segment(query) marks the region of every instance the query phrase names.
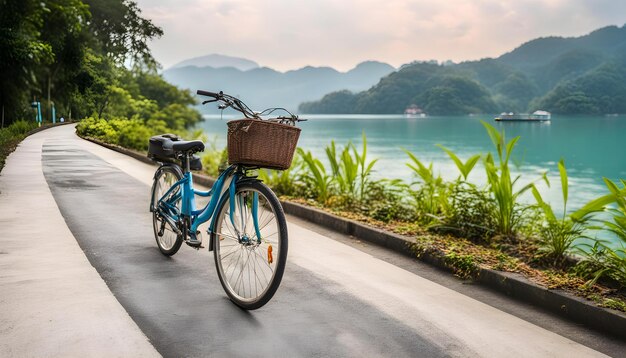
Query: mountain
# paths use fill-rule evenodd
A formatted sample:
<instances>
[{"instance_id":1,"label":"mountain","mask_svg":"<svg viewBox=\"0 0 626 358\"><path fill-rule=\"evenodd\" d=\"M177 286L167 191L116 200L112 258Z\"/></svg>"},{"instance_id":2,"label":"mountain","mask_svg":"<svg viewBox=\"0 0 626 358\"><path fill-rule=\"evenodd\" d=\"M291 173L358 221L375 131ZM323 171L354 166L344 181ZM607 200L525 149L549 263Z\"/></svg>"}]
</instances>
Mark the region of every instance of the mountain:
<instances>
[{"instance_id":1,"label":"mountain","mask_svg":"<svg viewBox=\"0 0 626 358\"><path fill-rule=\"evenodd\" d=\"M360 64L348 72L341 72L329 67L316 67L308 66L295 70L280 72L267 67L259 67L247 70L242 70L232 67L217 68L213 67L198 67L194 66L174 67L164 71L163 75L166 80L180 87L191 89L193 93L197 88L212 91L221 91L237 96L246 102L253 109L260 110L270 107L283 107L295 112L300 103L317 99L330 92L339 90L360 91L365 90L379 81L383 77L396 70L391 66L382 62L368 61ZM206 112L216 112L215 106L205 106L201 109Z\"/></svg>"},{"instance_id":2,"label":"mountain","mask_svg":"<svg viewBox=\"0 0 626 358\"><path fill-rule=\"evenodd\" d=\"M626 113L626 26L611 26L602 28L580 37L548 37L532 40L499 57L459 63L442 65L430 62L416 62L403 66L397 71L381 79L379 83L365 91L357 93L342 91L326 94L321 100L304 103L299 107L302 112L315 113L402 113L409 104L416 104L431 114L485 113L507 111L532 111L540 108L556 113L585 114Z\"/></svg>"},{"instance_id":3,"label":"mountain","mask_svg":"<svg viewBox=\"0 0 626 358\"><path fill-rule=\"evenodd\" d=\"M260 67L256 62L242 58L215 54L211 54L205 56L197 57L185 60L174 65L170 68L177 68L189 66L202 67L211 67L215 68L232 67L244 71Z\"/></svg>"}]
</instances>

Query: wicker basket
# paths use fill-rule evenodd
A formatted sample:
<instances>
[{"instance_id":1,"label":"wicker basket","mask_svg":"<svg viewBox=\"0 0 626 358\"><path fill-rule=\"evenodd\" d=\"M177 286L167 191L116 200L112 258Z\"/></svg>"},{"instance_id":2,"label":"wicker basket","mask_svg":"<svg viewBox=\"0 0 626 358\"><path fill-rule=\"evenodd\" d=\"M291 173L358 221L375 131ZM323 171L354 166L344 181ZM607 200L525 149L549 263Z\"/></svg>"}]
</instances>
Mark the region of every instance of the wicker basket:
<instances>
[{"instance_id":1,"label":"wicker basket","mask_svg":"<svg viewBox=\"0 0 626 358\"><path fill-rule=\"evenodd\" d=\"M291 164L301 130L297 127L284 124L253 119L242 119L228 122L228 159L230 164L241 164L260 167L282 170L288 169Z\"/></svg>"}]
</instances>

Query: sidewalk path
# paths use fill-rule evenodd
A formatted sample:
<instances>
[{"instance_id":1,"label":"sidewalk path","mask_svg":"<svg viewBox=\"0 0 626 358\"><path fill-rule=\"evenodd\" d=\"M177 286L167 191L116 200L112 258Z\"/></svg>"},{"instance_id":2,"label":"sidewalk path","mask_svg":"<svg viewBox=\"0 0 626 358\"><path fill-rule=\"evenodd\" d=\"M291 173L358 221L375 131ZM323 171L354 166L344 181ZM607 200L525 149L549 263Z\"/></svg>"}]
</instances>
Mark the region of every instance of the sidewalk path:
<instances>
[{"instance_id":1,"label":"sidewalk path","mask_svg":"<svg viewBox=\"0 0 626 358\"><path fill-rule=\"evenodd\" d=\"M26 138L9 157L0 177L0 281L0 357L154 357L159 355L145 336L114 297L95 269L90 264L67 226L47 185L42 170L42 145L49 137L58 135L60 127L42 131ZM73 130L73 126L66 126L68 130Z\"/></svg>"}]
</instances>

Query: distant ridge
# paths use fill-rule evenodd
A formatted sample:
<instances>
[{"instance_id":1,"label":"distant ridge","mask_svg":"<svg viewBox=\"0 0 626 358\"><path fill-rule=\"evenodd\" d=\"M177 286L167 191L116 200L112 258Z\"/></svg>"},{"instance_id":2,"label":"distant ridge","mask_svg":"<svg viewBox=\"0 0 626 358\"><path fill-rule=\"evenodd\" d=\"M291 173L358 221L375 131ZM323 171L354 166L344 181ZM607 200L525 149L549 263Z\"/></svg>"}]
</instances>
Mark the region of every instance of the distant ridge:
<instances>
[{"instance_id":1,"label":"distant ridge","mask_svg":"<svg viewBox=\"0 0 626 358\"><path fill-rule=\"evenodd\" d=\"M164 71L163 76L170 82L180 87L192 90L203 89L211 91L222 91L239 97L256 110L279 106L295 111L300 103L317 99L330 92L339 90L360 91L366 90L375 84L383 77L393 72L395 68L385 63L374 61L367 61L359 64L348 72L340 72L330 67L320 67L306 66L299 69L282 72L266 67L255 67L244 70L233 65L220 67L194 65L200 62L207 63L194 59L190 59ZM215 106L205 106L200 109L205 112L216 112Z\"/></svg>"},{"instance_id":2,"label":"distant ridge","mask_svg":"<svg viewBox=\"0 0 626 358\"><path fill-rule=\"evenodd\" d=\"M416 104L430 115L461 115L471 113L530 112L540 109L559 114L626 114L626 25L604 27L579 37L545 37L532 40L497 58L486 58L476 61L467 61L456 64L442 64L435 62L413 62L382 78L376 85L365 91L359 92L339 91L328 93L316 101L302 103L298 110L305 113L329 113L402 114L409 105Z\"/></svg>"},{"instance_id":3,"label":"distant ridge","mask_svg":"<svg viewBox=\"0 0 626 358\"><path fill-rule=\"evenodd\" d=\"M211 54L203 56L197 57L185 60L174 65L169 69L184 67L188 66L221 68L228 67L232 67L244 71L260 67L256 62L247 59L217 54Z\"/></svg>"}]
</instances>

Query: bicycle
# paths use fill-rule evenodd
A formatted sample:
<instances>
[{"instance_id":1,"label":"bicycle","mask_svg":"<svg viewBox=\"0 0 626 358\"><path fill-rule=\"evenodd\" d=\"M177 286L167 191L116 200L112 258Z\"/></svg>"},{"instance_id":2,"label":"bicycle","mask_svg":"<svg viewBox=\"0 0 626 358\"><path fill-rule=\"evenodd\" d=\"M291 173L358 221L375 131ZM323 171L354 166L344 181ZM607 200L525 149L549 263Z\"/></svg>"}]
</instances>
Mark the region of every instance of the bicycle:
<instances>
[{"instance_id":1,"label":"bicycle","mask_svg":"<svg viewBox=\"0 0 626 358\"><path fill-rule=\"evenodd\" d=\"M179 250L183 242L197 249L203 247L199 225L210 222L207 232L210 238L208 251L213 251L217 272L222 286L229 297L239 307L249 310L259 309L272 298L279 286L284 272L288 248L288 231L283 208L272 190L251 174L258 166L239 163L232 164L220 174L209 191L194 190L191 170L201 168L200 159L193 154L205 150L202 141L184 141L171 133L150 138L149 157L161 164L155 173L151 196L150 210L153 214L153 229L158 248L163 255L172 256ZM294 126L296 122L305 120L285 110L289 115L263 120L261 116L270 114L283 108L273 108L260 112L254 112L240 100L222 92L216 93L198 90L197 95L213 97L201 103L220 102L219 109L232 108L240 112L247 118ZM205 207L197 210L195 204L195 195L210 198Z\"/></svg>"}]
</instances>

